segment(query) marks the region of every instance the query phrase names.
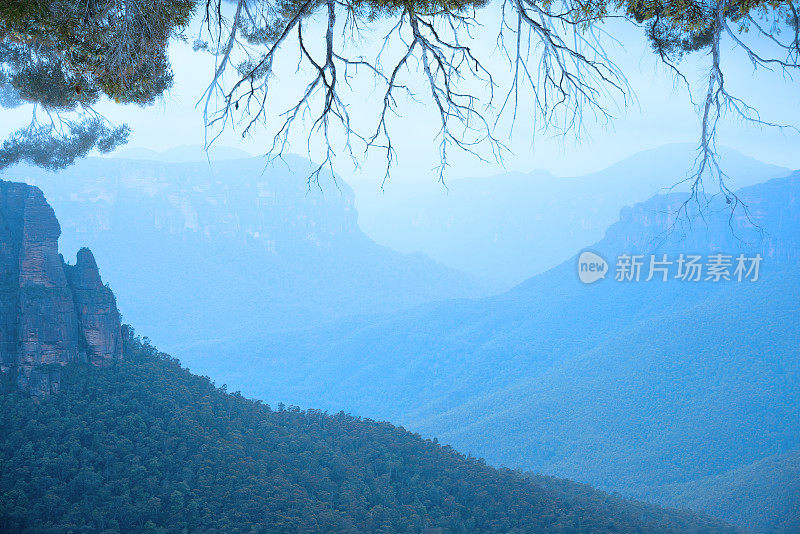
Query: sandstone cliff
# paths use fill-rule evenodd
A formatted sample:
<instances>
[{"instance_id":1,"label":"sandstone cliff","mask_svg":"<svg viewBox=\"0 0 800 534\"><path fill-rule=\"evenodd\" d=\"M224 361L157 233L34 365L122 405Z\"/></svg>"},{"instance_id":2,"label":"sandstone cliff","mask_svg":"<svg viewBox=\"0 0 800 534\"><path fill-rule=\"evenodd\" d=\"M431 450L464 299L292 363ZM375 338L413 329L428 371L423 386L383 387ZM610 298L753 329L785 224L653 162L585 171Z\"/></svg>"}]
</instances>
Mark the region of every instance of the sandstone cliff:
<instances>
[{"instance_id":1,"label":"sandstone cliff","mask_svg":"<svg viewBox=\"0 0 800 534\"><path fill-rule=\"evenodd\" d=\"M784 261L796 261L800 256L800 209L800 171L788 176L738 190L729 205L723 195L717 195L706 205L703 200L686 204L687 196L684 192L653 196L650 200L621 209L619 221L608 228L603 240L594 247L610 256L619 252L651 254L655 252L670 253L732 254L741 252L751 254L759 253L762 257Z\"/></svg>"},{"instance_id":2,"label":"sandstone cliff","mask_svg":"<svg viewBox=\"0 0 800 534\"><path fill-rule=\"evenodd\" d=\"M58 240L61 230L54 213L39 189L25 184L0 181L0 390L16 388L34 395L45 395L58 390L61 365L75 361L101 365L121 356L120 318L113 293L102 283L94 258L88 249L80 250L75 266L65 264L58 250Z\"/></svg>"}]
</instances>

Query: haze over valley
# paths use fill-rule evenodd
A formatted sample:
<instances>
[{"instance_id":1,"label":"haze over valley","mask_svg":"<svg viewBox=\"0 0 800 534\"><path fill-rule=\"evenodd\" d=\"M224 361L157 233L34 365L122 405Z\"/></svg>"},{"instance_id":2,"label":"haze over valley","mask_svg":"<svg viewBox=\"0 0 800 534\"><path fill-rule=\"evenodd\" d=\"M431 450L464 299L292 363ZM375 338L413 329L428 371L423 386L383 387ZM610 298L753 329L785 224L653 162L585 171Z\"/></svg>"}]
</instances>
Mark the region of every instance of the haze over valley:
<instances>
[{"instance_id":1,"label":"haze over valley","mask_svg":"<svg viewBox=\"0 0 800 534\"><path fill-rule=\"evenodd\" d=\"M0 5L0 534L473 534L799 534L800 522L800 108L800 0L513 0L356 0L15 0Z\"/></svg>"},{"instance_id":2,"label":"haze over valley","mask_svg":"<svg viewBox=\"0 0 800 534\"><path fill-rule=\"evenodd\" d=\"M276 164L224 147L203 162L199 149L185 146L162 154L133 149L111 158L89 158L58 174L20 165L7 174L41 188L61 223L60 251L68 258L88 244L116 296L124 321L195 371L256 399L389 421L500 466L569 479L633 498L710 514L742 527L765 532L789 532L797 523L796 457L800 449L799 278L796 268L800 255L800 175L726 150L724 160L744 209L731 220L723 197L678 215L688 197L680 188L664 193L688 159L688 146L670 145L634 156L602 172L570 180L543 173L454 180L446 197L434 192L385 206L382 198L359 200L343 178L323 174L318 188L299 178L312 170L310 162L294 156ZM648 255L719 254L763 257L758 282L615 281L615 259L625 253ZM581 285L576 272L577 253L587 248L608 261L609 274L593 285ZM546 477L533 478L536 485L558 492L578 491ZM748 490L752 486L772 497L766 504ZM794 487L776 499L778 485Z\"/></svg>"}]
</instances>

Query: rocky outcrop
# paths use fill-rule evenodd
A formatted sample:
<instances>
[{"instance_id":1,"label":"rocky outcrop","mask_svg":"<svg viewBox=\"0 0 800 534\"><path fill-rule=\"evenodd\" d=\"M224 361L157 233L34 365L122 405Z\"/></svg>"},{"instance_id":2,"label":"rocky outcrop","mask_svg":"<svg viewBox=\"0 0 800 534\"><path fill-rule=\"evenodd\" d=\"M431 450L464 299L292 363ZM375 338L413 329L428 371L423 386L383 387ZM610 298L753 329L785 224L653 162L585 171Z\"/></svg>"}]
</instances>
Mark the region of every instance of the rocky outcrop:
<instances>
[{"instance_id":1,"label":"rocky outcrop","mask_svg":"<svg viewBox=\"0 0 800 534\"><path fill-rule=\"evenodd\" d=\"M77 313L79 331L85 344L86 355L90 363L101 365L121 355L120 318L116 305L116 300L111 290L103 284L94 257L88 248L82 248L77 255L77 261L74 266L66 265L67 280L72 290L73 299Z\"/></svg>"},{"instance_id":2,"label":"rocky outcrop","mask_svg":"<svg viewBox=\"0 0 800 534\"><path fill-rule=\"evenodd\" d=\"M121 356L120 318L113 293L102 283L94 258L88 249L82 249L74 266L65 264L57 248L61 230L55 214L38 188L24 184L0 181L0 324L0 389L17 389L39 396L58 391L61 366L71 362L85 362L101 365Z\"/></svg>"},{"instance_id":3,"label":"rocky outcrop","mask_svg":"<svg viewBox=\"0 0 800 534\"><path fill-rule=\"evenodd\" d=\"M621 210L619 221L607 229L604 240L595 245L598 250L612 256L620 252L648 254L658 252L666 253L709 254L720 253L725 254L746 253L752 255L757 253L766 258L795 261L800 255L800 210L796 209L800 201L800 171L789 176L773 179L764 183L738 190L735 199L717 195L710 200L690 201L685 193L674 193L654 196L649 200Z\"/></svg>"}]
</instances>

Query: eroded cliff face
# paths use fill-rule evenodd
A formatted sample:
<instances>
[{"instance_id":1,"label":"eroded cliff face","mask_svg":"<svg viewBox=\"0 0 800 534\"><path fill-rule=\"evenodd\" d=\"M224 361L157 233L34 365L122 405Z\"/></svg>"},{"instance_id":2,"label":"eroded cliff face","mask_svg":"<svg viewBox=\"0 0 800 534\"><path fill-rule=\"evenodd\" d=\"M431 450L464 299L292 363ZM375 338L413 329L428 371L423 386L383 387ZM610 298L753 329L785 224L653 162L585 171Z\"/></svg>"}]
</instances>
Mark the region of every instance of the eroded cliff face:
<instances>
[{"instance_id":1,"label":"eroded cliff face","mask_svg":"<svg viewBox=\"0 0 800 534\"><path fill-rule=\"evenodd\" d=\"M623 208L618 222L608 228L604 240L594 246L610 255L621 252L647 254L656 252L685 253L716 253L731 254L743 252L781 261L796 261L800 256L800 209L800 171L792 175L738 190L729 205L723 195L717 195L708 205L692 201L688 203L686 193L674 193L655 196L647 201Z\"/></svg>"},{"instance_id":2,"label":"eroded cliff face","mask_svg":"<svg viewBox=\"0 0 800 534\"><path fill-rule=\"evenodd\" d=\"M77 361L101 365L121 356L121 335L120 318L113 293L102 282L94 258L88 249L80 250L75 266L65 264L57 249L61 229L54 212L38 188L24 184L0 181L0 390L17 389L38 396L56 392L60 382L60 367L70 362Z\"/></svg>"}]
</instances>

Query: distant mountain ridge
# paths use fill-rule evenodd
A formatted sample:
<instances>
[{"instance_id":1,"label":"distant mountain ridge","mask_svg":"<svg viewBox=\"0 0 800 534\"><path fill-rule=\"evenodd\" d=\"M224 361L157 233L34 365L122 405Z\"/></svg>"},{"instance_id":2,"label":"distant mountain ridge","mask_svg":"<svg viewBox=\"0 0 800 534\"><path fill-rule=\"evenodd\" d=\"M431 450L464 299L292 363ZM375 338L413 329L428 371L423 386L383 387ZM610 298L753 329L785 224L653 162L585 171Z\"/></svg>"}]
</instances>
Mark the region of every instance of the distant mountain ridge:
<instances>
[{"instance_id":1,"label":"distant mountain ridge","mask_svg":"<svg viewBox=\"0 0 800 534\"><path fill-rule=\"evenodd\" d=\"M317 356L314 366L322 378L324 365L369 369L376 376L363 380L378 390L393 377L402 378L401 383L418 372L436 372L429 379L455 389L441 390L433 386L420 393L442 398L448 404L457 403L462 394L473 394L478 383L464 382L462 372L478 378L484 373L499 381L519 371L518 364L532 370L557 354L590 349L604 330L616 320L618 314L645 317L660 307L656 299L673 293L682 299L696 299L741 287L705 283L696 285L673 282L660 286L655 284L627 285L608 280L592 286L579 284L576 274L576 255L556 268L532 278L504 294L483 299L436 303L419 307L400 314L386 314L355 324L345 321L321 332L304 331L288 338L264 339L260 345L264 350L264 361L270 361L268 354L280 353L282 345L297 346L299 355L306 349ZM739 218L741 228L729 228L726 212L720 211L708 227L696 220L694 242L676 230L659 249L653 247L666 228L664 224L672 219L664 210L667 205L675 206L677 197L656 196L649 201L622 210L622 219L607 230L607 238L589 247L604 254L612 264L615 254L622 252L682 251L690 254L722 251L732 254L741 249L766 256L762 269L768 273L773 259L787 267L800 256L795 228L799 227L796 194L798 178L796 174L741 190L741 196L750 206L754 220L762 225L763 232L747 229L748 221ZM586 301L599 310L608 304L610 313L603 315L603 328L580 324L569 320L569 313ZM347 394L348 388L357 388L358 372L349 371L348 382L342 383L341 407L348 407L366 413L380 402ZM283 386L300 392L305 379L313 379L313 374L294 384L283 384L279 373L261 387L278 392ZM397 401L383 407L384 415L409 421ZM409 401L408 407L413 407L412 421L428 412L424 402ZM500 368L495 367L498 352L510 352L516 359ZM546 310L562 308L565 302L571 306L554 316ZM444 371L458 369L469 362L456 378ZM303 405L311 390L292 401ZM228 377L237 372L234 367L220 370ZM625 295L625 299L609 302L612 294ZM747 243L751 238L759 240L753 248ZM255 353L260 350L255 342L249 350ZM385 377L377 376L385 364ZM335 390L327 389L325 395L335 395ZM427 367L435 362L439 370Z\"/></svg>"},{"instance_id":2,"label":"distant mountain ridge","mask_svg":"<svg viewBox=\"0 0 800 534\"><path fill-rule=\"evenodd\" d=\"M800 170L785 177L742 188L737 191L737 199L729 204L723 195L716 196L701 211L695 201L687 203L687 195L679 193L660 195L621 210L619 221L609 227L602 241L597 244L598 248L645 252L678 252L705 251L709 253L742 250L758 251L768 258L791 260L800 258L800 239L796 231L800 226Z\"/></svg>"},{"instance_id":3,"label":"distant mountain ridge","mask_svg":"<svg viewBox=\"0 0 800 534\"><path fill-rule=\"evenodd\" d=\"M696 147L686 144L674 144L640 152L603 170L578 177L558 177L541 170L527 174L511 173L482 178L463 178L450 180L446 187L430 187L423 193L405 192L399 183L389 193L358 201L362 229L375 240L402 251L421 251L438 261L461 270L496 280L506 289L559 264L581 247L601 239L606 229L617 220L621 208L645 201L681 182L691 170ZM789 174L789 169L763 163L730 149L721 149L722 165L729 176L729 184L736 189ZM680 193L687 188L684 183L673 190Z\"/></svg>"},{"instance_id":4,"label":"distant mountain ridge","mask_svg":"<svg viewBox=\"0 0 800 534\"><path fill-rule=\"evenodd\" d=\"M112 159L128 159L165 162L166 163L186 163L210 161L212 162L228 160L253 158L253 155L239 148L226 146L213 146L206 150L202 145L182 145L163 151L158 151L137 147L124 148L113 153Z\"/></svg>"},{"instance_id":5,"label":"distant mountain ridge","mask_svg":"<svg viewBox=\"0 0 800 534\"><path fill-rule=\"evenodd\" d=\"M323 173L319 189L305 181L312 164L299 158L291 157L268 168L264 157L213 162L171 163L111 158L89 158L58 174L20 165L4 174L42 187L63 224L62 249L68 252L86 244L94 249L129 321L137 324L162 346L178 355L189 347L203 347L212 352L221 340L249 339L253 333L295 329L350 315L378 313L445 298L480 294L483 290L479 281L418 255L401 254L375 244L359 230L352 189L344 182Z\"/></svg>"},{"instance_id":6,"label":"distant mountain ridge","mask_svg":"<svg viewBox=\"0 0 800 534\"><path fill-rule=\"evenodd\" d=\"M800 449L769 456L756 462L715 475L684 483L655 488L641 492L640 498L678 507L704 511L712 516L724 518L751 531L789 533L800 531L800 453Z\"/></svg>"},{"instance_id":7,"label":"distant mountain ridge","mask_svg":"<svg viewBox=\"0 0 800 534\"><path fill-rule=\"evenodd\" d=\"M577 281L577 256L497 297L430 304L370 321L342 322L331 329L263 340L240 348L242 357L219 368L210 361L198 362L200 370L268 401L281 396L297 403L391 419L495 463L556 475L631 494L642 495L650 488L685 483L717 475L800 446L800 311L798 307L800 246L800 172L739 191L762 230L748 230L746 218L735 218L731 228L725 202L710 205L706 223L696 221L687 234L667 233L665 208L674 206L679 197L659 196L624 211L620 221L608 229L605 239L589 247L608 259L613 273L617 253L701 254L763 255L759 281L616 282L612 276L592 286Z\"/></svg>"}]
</instances>

